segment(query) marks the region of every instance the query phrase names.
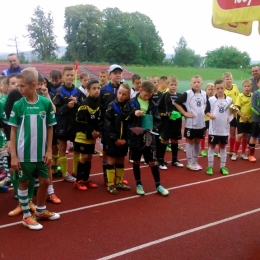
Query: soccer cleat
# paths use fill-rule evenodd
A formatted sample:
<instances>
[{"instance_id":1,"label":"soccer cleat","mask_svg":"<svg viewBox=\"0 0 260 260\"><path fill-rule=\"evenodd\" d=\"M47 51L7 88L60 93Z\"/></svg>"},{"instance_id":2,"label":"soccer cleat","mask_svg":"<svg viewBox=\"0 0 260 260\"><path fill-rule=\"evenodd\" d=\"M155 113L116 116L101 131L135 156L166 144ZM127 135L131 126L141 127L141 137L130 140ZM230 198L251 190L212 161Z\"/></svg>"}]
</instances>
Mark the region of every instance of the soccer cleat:
<instances>
[{"instance_id":1,"label":"soccer cleat","mask_svg":"<svg viewBox=\"0 0 260 260\"><path fill-rule=\"evenodd\" d=\"M123 179L122 182L123 183L126 185L128 185L128 181L125 179Z\"/></svg>"},{"instance_id":2,"label":"soccer cleat","mask_svg":"<svg viewBox=\"0 0 260 260\"><path fill-rule=\"evenodd\" d=\"M156 191L157 189L157 193L161 194L163 196L167 196L169 193L169 191L162 186L160 185L161 186L157 187Z\"/></svg>"},{"instance_id":3,"label":"soccer cleat","mask_svg":"<svg viewBox=\"0 0 260 260\"><path fill-rule=\"evenodd\" d=\"M200 170L197 165L198 164L187 164L186 168L187 166L187 169L194 171L196 171Z\"/></svg>"},{"instance_id":4,"label":"soccer cleat","mask_svg":"<svg viewBox=\"0 0 260 260\"><path fill-rule=\"evenodd\" d=\"M0 192L5 192L10 188L8 186L0 186Z\"/></svg>"},{"instance_id":5,"label":"soccer cleat","mask_svg":"<svg viewBox=\"0 0 260 260\"><path fill-rule=\"evenodd\" d=\"M218 152L217 157L220 158L220 153L219 154Z\"/></svg>"},{"instance_id":6,"label":"soccer cleat","mask_svg":"<svg viewBox=\"0 0 260 260\"><path fill-rule=\"evenodd\" d=\"M38 221L34 218L36 217L30 216L26 218L23 218L22 223L25 227L27 227L32 230L39 230L43 228L43 226L37 222Z\"/></svg>"},{"instance_id":7,"label":"soccer cleat","mask_svg":"<svg viewBox=\"0 0 260 260\"><path fill-rule=\"evenodd\" d=\"M74 183L74 187L78 189L78 190L85 191L87 190L87 188L84 181L80 180L82 181L77 181L79 182L75 181Z\"/></svg>"},{"instance_id":8,"label":"soccer cleat","mask_svg":"<svg viewBox=\"0 0 260 260\"><path fill-rule=\"evenodd\" d=\"M35 212L36 211L36 207L34 203L31 201L29 201L29 207L32 212Z\"/></svg>"},{"instance_id":9,"label":"soccer cleat","mask_svg":"<svg viewBox=\"0 0 260 260\"><path fill-rule=\"evenodd\" d=\"M76 178L75 178L71 175L68 173L67 173L64 179L65 181L70 182L75 182L76 180Z\"/></svg>"},{"instance_id":10,"label":"soccer cleat","mask_svg":"<svg viewBox=\"0 0 260 260\"><path fill-rule=\"evenodd\" d=\"M145 191L143 190L143 186L140 184L139 183L136 187L136 193L139 195L145 195Z\"/></svg>"},{"instance_id":11,"label":"soccer cleat","mask_svg":"<svg viewBox=\"0 0 260 260\"><path fill-rule=\"evenodd\" d=\"M10 186L11 182L11 178L10 177L6 177L1 181L0 182L0 187L6 186Z\"/></svg>"},{"instance_id":12,"label":"soccer cleat","mask_svg":"<svg viewBox=\"0 0 260 260\"><path fill-rule=\"evenodd\" d=\"M85 186L89 188L97 188L97 184L95 184L90 180L86 180L88 181L84 181Z\"/></svg>"},{"instance_id":13,"label":"soccer cleat","mask_svg":"<svg viewBox=\"0 0 260 260\"><path fill-rule=\"evenodd\" d=\"M159 168L162 170L167 170L168 169L166 165L163 163L159 163Z\"/></svg>"},{"instance_id":14,"label":"soccer cleat","mask_svg":"<svg viewBox=\"0 0 260 260\"><path fill-rule=\"evenodd\" d=\"M238 155L234 153L233 154L231 157L231 160L236 161L238 157Z\"/></svg>"},{"instance_id":15,"label":"soccer cleat","mask_svg":"<svg viewBox=\"0 0 260 260\"><path fill-rule=\"evenodd\" d=\"M248 156L245 154L241 154L240 157L241 158L244 160L248 160Z\"/></svg>"},{"instance_id":16,"label":"soccer cleat","mask_svg":"<svg viewBox=\"0 0 260 260\"><path fill-rule=\"evenodd\" d=\"M131 190L130 186L128 186L123 183L119 183L117 184L116 185L117 190L118 189L130 191Z\"/></svg>"},{"instance_id":17,"label":"soccer cleat","mask_svg":"<svg viewBox=\"0 0 260 260\"><path fill-rule=\"evenodd\" d=\"M8 213L8 216L16 216L22 213L23 211L21 205L20 207L20 203L16 208Z\"/></svg>"},{"instance_id":18,"label":"soccer cleat","mask_svg":"<svg viewBox=\"0 0 260 260\"><path fill-rule=\"evenodd\" d=\"M204 150L201 151L201 156L206 157L207 156L207 152Z\"/></svg>"},{"instance_id":19,"label":"soccer cleat","mask_svg":"<svg viewBox=\"0 0 260 260\"><path fill-rule=\"evenodd\" d=\"M214 157L217 157L218 155L219 154L214 152Z\"/></svg>"},{"instance_id":20,"label":"soccer cleat","mask_svg":"<svg viewBox=\"0 0 260 260\"><path fill-rule=\"evenodd\" d=\"M220 173L222 173L224 175L228 175L229 173L228 169L227 168L223 166L223 167L220 168Z\"/></svg>"},{"instance_id":21,"label":"soccer cleat","mask_svg":"<svg viewBox=\"0 0 260 260\"><path fill-rule=\"evenodd\" d=\"M51 220L55 220L60 218L60 215L57 213L51 212L47 210L44 210L42 214L40 214L36 211L34 214L34 215L36 218L37 219Z\"/></svg>"},{"instance_id":22,"label":"soccer cleat","mask_svg":"<svg viewBox=\"0 0 260 260\"><path fill-rule=\"evenodd\" d=\"M181 163L179 162L181 161L176 160L176 161L171 163L173 167L174 166L179 167L183 167L185 166Z\"/></svg>"},{"instance_id":23,"label":"soccer cleat","mask_svg":"<svg viewBox=\"0 0 260 260\"><path fill-rule=\"evenodd\" d=\"M178 146L178 150L183 150L185 149L181 146Z\"/></svg>"},{"instance_id":24,"label":"soccer cleat","mask_svg":"<svg viewBox=\"0 0 260 260\"><path fill-rule=\"evenodd\" d=\"M208 166L206 170L206 172L208 175L212 175L213 173L213 167L212 166Z\"/></svg>"},{"instance_id":25,"label":"soccer cleat","mask_svg":"<svg viewBox=\"0 0 260 260\"><path fill-rule=\"evenodd\" d=\"M118 192L115 186L113 185L111 185L107 187L107 191L111 194L117 195L118 193Z\"/></svg>"},{"instance_id":26,"label":"soccer cleat","mask_svg":"<svg viewBox=\"0 0 260 260\"><path fill-rule=\"evenodd\" d=\"M51 202L55 204L57 204L61 203L61 201L54 193L47 196L47 201Z\"/></svg>"},{"instance_id":27,"label":"soccer cleat","mask_svg":"<svg viewBox=\"0 0 260 260\"><path fill-rule=\"evenodd\" d=\"M231 156L235 153L233 152L231 152L231 151L227 153L230 157Z\"/></svg>"},{"instance_id":28,"label":"soccer cleat","mask_svg":"<svg viewBox=\"0 0 260 260\"><path fill-rule=\"evenodd\" d=\"M193 164L197 166L199 170L202 170L202 166L200 166L197 162Z\"/></svg>"},{"instance_id":29,"label":"soccer cleat","mask_svg":"<svg viewBox=\"0 0 260 260\"><path fill-rule=\"evenodd\" d=\"M251 162L255 162L256 160L256 158L255 157L250 155L248 158L249 161Z\"/></svg>"}]
</instances>

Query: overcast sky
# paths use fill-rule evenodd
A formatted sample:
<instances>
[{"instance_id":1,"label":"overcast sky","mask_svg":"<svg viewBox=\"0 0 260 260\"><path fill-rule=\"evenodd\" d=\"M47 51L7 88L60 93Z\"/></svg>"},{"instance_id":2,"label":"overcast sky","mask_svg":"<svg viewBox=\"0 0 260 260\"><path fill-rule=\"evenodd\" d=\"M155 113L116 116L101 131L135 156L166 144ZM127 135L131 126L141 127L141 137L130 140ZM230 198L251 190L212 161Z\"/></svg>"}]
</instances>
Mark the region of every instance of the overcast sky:
<instances>
[{"instance_id":1,"label":"overcast sky","mask_svg":"<svg viewBox=\"0 0 260 260\"><path fill-rule=\"evenodd\" d=\"M0 22L1 26L0 48L0 52L15 52L15 48L7 46L15 43L9 40L17 36L19 44L19 51L25 51L30 50L28 39L23 36L27 34L26 25L30 23L30 19L36 6L40 5L46 13L52 11L54 19L55 29L55 33L58 45L65 46L64 35L64 15L65 7L80 4L91 4L102 10L108 7L112 8L116 7L125 12L133 12L137 11L147 15L151 18L164 43L164 47L165 53L170 54L174 52L173 48L183 35L186 40L190 48L194 50L197 54L204 55L207 51L212 50L224 45L237 47L241 51L247 51L252 60L260 60L260 53L259 49L260 43L260 37L257 29L258 23L254 23L251 36L243 36L213 28L211 24L212 8L212 0L161 0L157 1L137 0L109 0L75 0L71 1L65 0L60 1L56 0L36 0L32 1L28 0L14 0L12 1L4 1L1 6Z\"/></svg>"}]
</instances>

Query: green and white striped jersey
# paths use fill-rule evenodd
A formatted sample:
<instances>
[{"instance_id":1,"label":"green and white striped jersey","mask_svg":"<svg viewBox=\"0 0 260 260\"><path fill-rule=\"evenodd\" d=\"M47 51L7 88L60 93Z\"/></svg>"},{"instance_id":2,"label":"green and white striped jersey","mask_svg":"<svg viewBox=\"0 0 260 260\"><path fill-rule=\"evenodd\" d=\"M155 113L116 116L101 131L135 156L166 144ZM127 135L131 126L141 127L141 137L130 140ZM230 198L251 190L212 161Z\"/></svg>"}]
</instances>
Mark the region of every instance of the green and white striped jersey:
<instances>
[{"instance_id":1,"label":"green and white striped jersey","mask_svg":"<svg viewBox=\"0 0 260 260\"><path fill-rule=\"evenodd\" d=\"M14 103L10 116L8 124L14 126L18 128L17 133L17 141L16 145L17 149L17 156L20 162L42 162L44 156L46 152L47 144L47 126L51 126L56 124L55 115L52 106L51 101L44 97L38 95L38 99L36 103L32 104L28 103L25 97Z\"/></svg>"}]
</instances>

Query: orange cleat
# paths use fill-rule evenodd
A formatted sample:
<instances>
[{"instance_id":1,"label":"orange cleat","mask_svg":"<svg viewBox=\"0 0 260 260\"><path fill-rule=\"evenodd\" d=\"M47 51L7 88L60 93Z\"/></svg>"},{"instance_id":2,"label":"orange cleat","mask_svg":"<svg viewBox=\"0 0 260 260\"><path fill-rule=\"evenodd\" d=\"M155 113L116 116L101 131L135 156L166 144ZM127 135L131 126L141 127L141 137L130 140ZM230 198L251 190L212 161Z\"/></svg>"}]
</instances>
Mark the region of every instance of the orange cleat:
<instances>
[{"instance_id":1,"label":"orange cleat","mask_svg":"<svg viewBox=\"0 0 260 260\"><path fill-rule=\"evenodd\" d=\"M74 187L78 189L78 190L85 191L87 190L87 188L84 182L82 180L77 182L76 180L74 183Z\"/></svg>"},{"instance_id":2,"label":"orange cleat","mask_svg":"<svg viewBox=\"0 0 260 260\"><path fill-rule=\"evenodd\" d=\"M49 196L48 194L47 201L53 202L51 203L57 204L61 203L61 200L54 194L50 194Z\"/></svg>"},{"instance_id":3,"label":"orange cleat","mask_svg":"<svg viewBox=\"0 0 260 260\"><path fill-rule=\"evenodd\" d=\"M8 213L8 216L16 216L22 213L23 211L21 205L20 207L20 203L16 208Z\"/></svg>"},{"instance_id":4,"label":"orange cleat","mask_svg":"<svg viewBox=\"0 0 260 260\"><path fill-rule=\"evenodd\" d=\"M91 180L88 180L84 182L85 186L87 186L89 188L97 188L97 185L92 182Z\"/></svg>"},{"instance_id":5,"label":"orange cleat","mask_svg":"<svg viewBox=\"0 0 260 260\"><path fill-rule=\"evenodd\" d=\"M249 161L251 162L255 162L256 160L256 158L255 157L250 155L248 158Z\"/></svg>"}]
</instances>

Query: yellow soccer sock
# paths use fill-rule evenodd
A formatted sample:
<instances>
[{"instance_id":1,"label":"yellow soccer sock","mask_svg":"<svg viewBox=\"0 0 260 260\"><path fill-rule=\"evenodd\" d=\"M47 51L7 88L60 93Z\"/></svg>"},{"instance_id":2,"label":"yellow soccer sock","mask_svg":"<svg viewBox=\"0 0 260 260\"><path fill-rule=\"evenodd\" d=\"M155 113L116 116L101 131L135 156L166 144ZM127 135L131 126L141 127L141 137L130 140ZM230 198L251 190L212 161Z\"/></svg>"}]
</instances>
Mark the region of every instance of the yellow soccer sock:
<instances>
[{"instance_id":1,"label":"yellow soccer sock","mask_svg":"<svg viewBox=\"0 0 260 260\"><path fill-rule=\"evenodd\" d=\"M80 154L77 154L73 153L73 174L76 175L77 175L77 169L80 158Z\"/></svg>"},{"instance_id":2,"label":"yellow soccer sock","mask_svg":"<svg viewBox=\"0 0 260 260\"><path fill-rule=\"evenodd\" d=\"M114 177L115 175L114 170L114 166L109 164L107 164L107 166L106 170L108 182L108 186L114 185Z\"/></svg>"},{"instance_id":3,"label":"yellow soccer sock","mask_svg":"<svg viewBox=\"0 0 260 260\"><path fill-rule=\"evenodd\" d=\"M115 172L116 174L116 184L122 183L124 175L124 165L122 164L116 164Z\"/></svg>"},{"instance_id":4,"label":"yellow soccer sock","mask_svg":"<svg viewBox=\"0 0 260 260\"><path fill-rule=\"evenodd\" d=\"M64 179L68 171L68 164L67 157L65 156L61 157L60 158L60 162L62 174L62 176Z\"/></svg>"},{"instance_id":5,"label":"yellow soccer sock","mask_svg":"<svg viewBox=\"0 0 260 260\"><path fill-rule=\"evenodd\" d=\"M57 166L58 164L59 155L57 154L52 154L52 165Z\"/></svg>"}]
</instances>

